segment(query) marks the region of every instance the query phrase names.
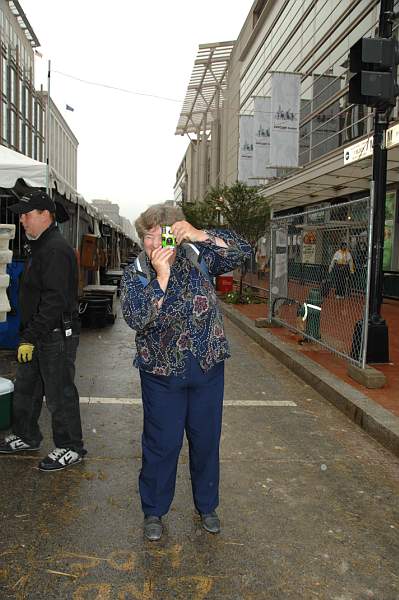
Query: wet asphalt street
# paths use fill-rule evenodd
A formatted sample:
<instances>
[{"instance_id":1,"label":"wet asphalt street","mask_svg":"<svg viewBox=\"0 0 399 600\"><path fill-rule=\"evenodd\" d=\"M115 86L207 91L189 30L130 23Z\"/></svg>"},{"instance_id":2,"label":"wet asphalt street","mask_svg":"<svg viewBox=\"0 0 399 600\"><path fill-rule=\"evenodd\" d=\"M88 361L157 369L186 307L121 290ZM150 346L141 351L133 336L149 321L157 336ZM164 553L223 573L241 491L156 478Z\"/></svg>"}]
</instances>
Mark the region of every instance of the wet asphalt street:
<instances>
[{"instance_id":1,"label":"wet asphalt street","mask_svg":"<svg viewBox=\"0 0 399 600\"><path fill-rule=\"evenodd\" d=\"M76 379L82 399L82 416L88 456L84 463L58 473L40 473L37 468L38 457L53 449L47 411L43 409L42 422L45 439L40 453L0 457L0 598L40 600L270 600L399 600L399 460L392 456L236 328L227 322L233 357L227 362L224 419L221 453L221 503L219 509L223 530L218 537L203 532L192 504L186 445L181 454L174 504L164 520L166 532L158 544L143 540L142 517L137 486L140 457L141 410L138 373L131 367L135 335L119 318L112 328L83 332L78 357Z\"/></svg>"}]
</instances>

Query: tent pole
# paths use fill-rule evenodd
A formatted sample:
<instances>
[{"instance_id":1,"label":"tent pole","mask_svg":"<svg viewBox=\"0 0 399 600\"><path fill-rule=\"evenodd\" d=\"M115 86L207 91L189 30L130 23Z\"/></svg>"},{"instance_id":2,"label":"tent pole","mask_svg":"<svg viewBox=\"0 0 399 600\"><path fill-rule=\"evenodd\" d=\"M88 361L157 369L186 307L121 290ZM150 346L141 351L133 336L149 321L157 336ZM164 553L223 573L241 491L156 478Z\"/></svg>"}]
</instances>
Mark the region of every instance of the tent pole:
<instances>
[{"instance_id":1,"label":"tent pole","mask_svg":"<svg viewBox=\"0 0 399 600\"><path fill-rule=\"evenodd\" d=\"M48 68L47 101L47 111L46 118L47 122L46 127L46 192L50 197L50 147L51 133L50 129L51 125L50 112L50 92L51 70L51 62L49 59L48 64Z\"/></svg>"},{"instance_id":2,"label":"tent pole","mask_svg":"<svg viewBox=\"0 0 399 600\"><path fill-rule=\"evenodd\" d=\"M77 206L77 214L76 233L76 247L75 245L76 251L79 251L79 226L80 208L79 201L78 199Z\"/></svg>"}]
</instances>

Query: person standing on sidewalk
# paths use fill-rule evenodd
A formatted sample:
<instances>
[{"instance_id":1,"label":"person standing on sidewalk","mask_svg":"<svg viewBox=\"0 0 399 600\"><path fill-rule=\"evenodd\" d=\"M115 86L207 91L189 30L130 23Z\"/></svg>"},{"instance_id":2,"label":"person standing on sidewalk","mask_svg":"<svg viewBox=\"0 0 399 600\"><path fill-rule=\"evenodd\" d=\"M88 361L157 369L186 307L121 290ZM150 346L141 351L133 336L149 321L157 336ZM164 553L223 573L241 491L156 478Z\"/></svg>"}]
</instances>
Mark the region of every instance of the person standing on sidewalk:
<instances>
[{"instance_id":1,"label":"person standing on sidewalk","mask_svg":"<svg viewBox=\"0 0 399 600\"><path fill-rule=\"evenodd\" d=\"M78 392L74 384L75 368L74 364L79 340L79 326L77 305L78 287L78 266L74 251L60 233L55 222L56 205L44 191L34 191L22 197L18 203L9 208L13 212L19 214L31 251L26 263L20 286L19 298L21 322L16 379L14 388L12 433L0 443L0 453L7 454L38 450L42 439L38 421L41 412L44 394L51 417L55 449L39 463L39 470L47 472L57 471L81 462L86 452L83 445Z\"/></svg>"},{"instance_id":2,"label":"person standing on sidewalk","mask_svg":"<svg viewBox=\"0 0 399 600\"><path fill-rule=\"evenodd\" d=\"M352 256L345 241L340 244L340 248L335 253L330 264L329 269L335 289L336 293L336 298L341 299L345 297L347 290L349 276L354 273L354 264Z\"/></svg>"},{"instance_id":3,"label":"person standing on sidewalk","mask_svg":"<svg viewBox=\"0 0 399 600\"><path fill-rule=\"evenodd\" d=\"M190 471L194 505L200 516L203 528L210 533L220 533L220 522L216 511L219 501L219 454L224 386L224 361L229 355L228 343L225 336L222 317L211 278L219 274L231 271L245 261L251 254L251 246L232 231L219 230L205 231L196 229L185 220L181 209L160 205L154 205L141 214L134 224L145 249L134 263L125 269L121 284L121 304L124 317L129 326L136 331L137 353L133 363L140 371L144 417L142 441L142 466L139 478L139 488L144 516L144 536L151 541L160 540L163 530L162 517L168 512L174 496L178 460L185 431L189 442ZM161 225L169 224L177 246L161 246Z\"/></svg>"}]
</instances>

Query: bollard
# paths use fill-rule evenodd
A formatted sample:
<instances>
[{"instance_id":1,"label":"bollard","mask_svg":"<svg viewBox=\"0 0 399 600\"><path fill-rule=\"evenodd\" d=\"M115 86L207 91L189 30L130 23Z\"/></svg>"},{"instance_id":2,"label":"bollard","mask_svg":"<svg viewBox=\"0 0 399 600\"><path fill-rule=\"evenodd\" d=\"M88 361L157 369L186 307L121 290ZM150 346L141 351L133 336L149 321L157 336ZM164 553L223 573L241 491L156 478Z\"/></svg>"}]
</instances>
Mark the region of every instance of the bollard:
<instances>
[{"instance_id":1,"label":"bollard","mask_svg":"<svg viewBox=\"0 0 399 600\"><path fill-rule=\"evenodd\" d=\"M320 323L322 299L320 288L310 288L307 300L302 304L297 313L305 323L305 334L310 337L317 340L321 339L320 328Z\"/></svg>"},{"instance_id":2,"label":"bollard","mask_svg":"<svg viewBox=\"0 0 399 600\"><path fill-rule=\"evenodd\" d=\"M7 313L11 310L6 291L9 285L9 276L6 272L6 265L12 261L12 252L9 248L9 241L15 237L15 225L11 224L0 224L0 322L6 321Z\"/></svg>"}]
</instances>

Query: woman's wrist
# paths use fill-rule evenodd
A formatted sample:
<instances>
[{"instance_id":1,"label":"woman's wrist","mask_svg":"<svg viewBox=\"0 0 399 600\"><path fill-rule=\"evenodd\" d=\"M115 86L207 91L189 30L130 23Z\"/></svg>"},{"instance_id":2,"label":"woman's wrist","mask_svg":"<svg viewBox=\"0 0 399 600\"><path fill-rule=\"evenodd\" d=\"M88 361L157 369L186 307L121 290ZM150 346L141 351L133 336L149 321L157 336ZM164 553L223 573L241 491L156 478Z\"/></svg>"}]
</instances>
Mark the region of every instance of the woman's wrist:
<instances>
[{"instance_id":1,"label":"woman's wrist","mask_svg":"<svg viewBox=\"0 0 399 600\"><path fill-rule=\"evenodd\" d=\"M209 242L218 247L223 248L227 248L228 246L224 240L216 236L212 233L205 230L204 233L206 234L206 238L204 241L209 243Z\"/></svg>"},{"instance_id":2,"label":"woman's wrist","mask_svg":"<svg viewBox=\"0 0 399 600\"><path fill-rule=\"evenodd\" d=\"M206 242L209 238L210 237L208 232L205 230L199 230L198 232L197 239L194 241L201 242Z\"/></svg>"},{"instance_id":3,"label":"woman's wrist","mask_svg":"<svg viewBox=\"0 0 399 600\"><path fill-rule=\"evenodd\" d=\"M202 241L207 242L208 241L216 245L216 236L210 232L206 230L203 231L205 237L204 238Z\"/></svg>"},{"instance_id":4,"label":"woman's wrist","mask_svg":"<svg viewBox=\"0 0 399 600\"><path fill-rule=\"evenodd\" d=\"M168 285L169 280L170 276L170 271L166 272L164 271L160 273L157 273L157 277L156 278L162 291L165 292Z\"/></svg>"}]
</instances>

